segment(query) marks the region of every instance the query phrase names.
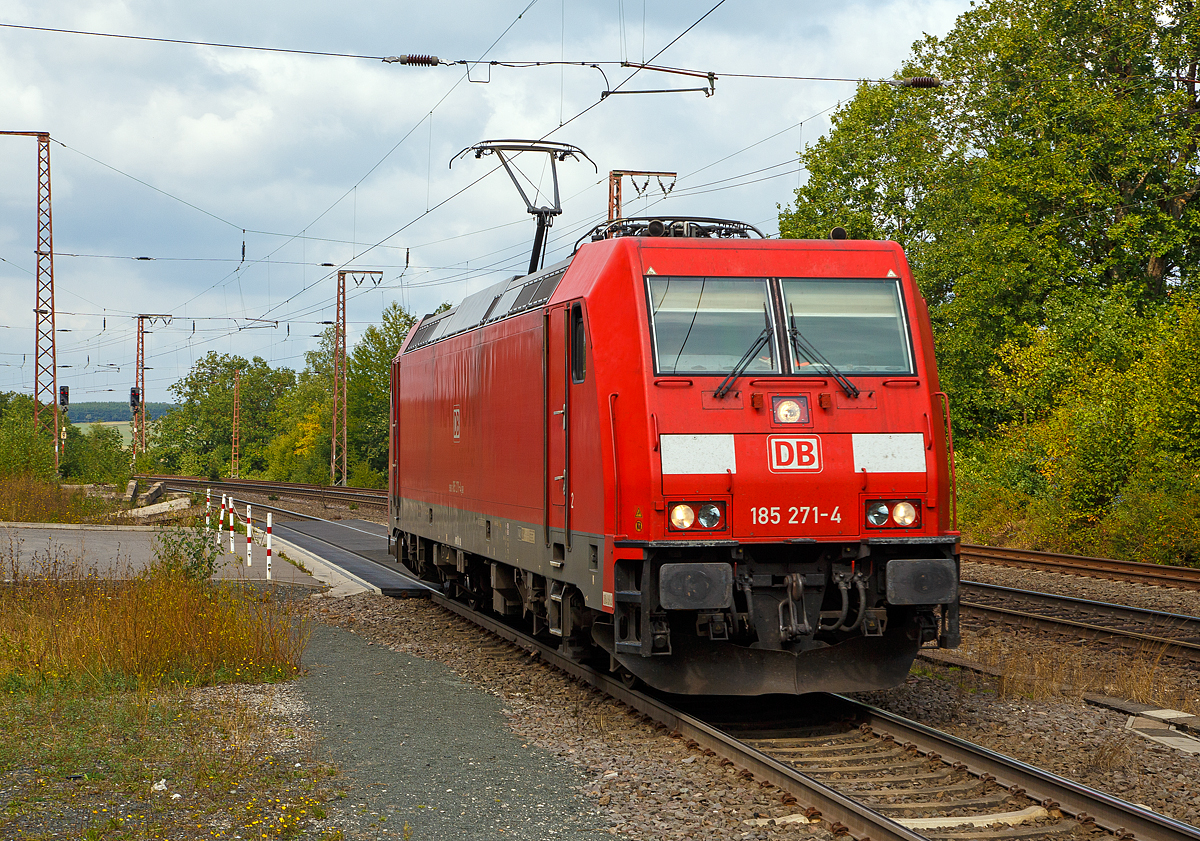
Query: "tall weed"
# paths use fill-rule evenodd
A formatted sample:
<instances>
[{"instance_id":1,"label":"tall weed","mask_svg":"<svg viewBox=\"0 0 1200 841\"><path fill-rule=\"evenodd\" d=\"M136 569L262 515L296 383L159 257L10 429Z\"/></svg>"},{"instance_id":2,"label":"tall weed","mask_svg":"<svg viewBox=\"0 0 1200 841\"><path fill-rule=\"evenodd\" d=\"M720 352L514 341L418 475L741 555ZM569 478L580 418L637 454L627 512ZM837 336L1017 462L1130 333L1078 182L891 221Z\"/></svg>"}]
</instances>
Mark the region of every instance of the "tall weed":
<instances>
[{"instance_id":1,"label":"tall weed","mask_svg":"<svg viewBox=\"0 0 1200 841\"><path fill-rule=\"evenodd\" d=\"M102 500L88 497L81 491L66 491L55 483L27 473L22 475L0 476L0 520L11 522L76 523L100 522L107 518L108 505Z\"/></svg>"},{"instance_id":2,"label":"tall weed","mask_svg":"<svg viewBox=\"0 0 1200 841\"><path fill-rule=\"evenodd\" d=\"M175 564L157 563L122 580L104 580L76 559L60 558L47 551L26 562L11 550L4 564L7 581L0 589L0 691L33 692L79 692L288 679L297 673L307 634L306 624L283 589L271 589L261 593L246 585L208 581Z\"/></svg>"}]
</instances>

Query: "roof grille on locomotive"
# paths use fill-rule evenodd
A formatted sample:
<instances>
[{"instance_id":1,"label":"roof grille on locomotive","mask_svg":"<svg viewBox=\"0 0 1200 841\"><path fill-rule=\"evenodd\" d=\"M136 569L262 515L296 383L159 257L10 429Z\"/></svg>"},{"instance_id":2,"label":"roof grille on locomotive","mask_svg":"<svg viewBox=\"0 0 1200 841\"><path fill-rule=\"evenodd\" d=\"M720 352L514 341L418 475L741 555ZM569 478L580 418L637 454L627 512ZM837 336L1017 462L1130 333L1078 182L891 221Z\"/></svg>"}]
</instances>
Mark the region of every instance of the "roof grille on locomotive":
<instances>
[{"instance_id":1,"label":"roof grille on locomotive","mask_svg":"<svg viewBox=\"0 0 1200 841\"><path fill-rule=\"evenodd\" d=\"M585 239L596 241L612 238L630 236L650 237L743 239L750 238L752 233L763 239L768 238L754 226L740 221L706 217L677 216L673 217L631 217L614 219L598 225L576 243L576 250Z\"/></svg>"}]
</instances>

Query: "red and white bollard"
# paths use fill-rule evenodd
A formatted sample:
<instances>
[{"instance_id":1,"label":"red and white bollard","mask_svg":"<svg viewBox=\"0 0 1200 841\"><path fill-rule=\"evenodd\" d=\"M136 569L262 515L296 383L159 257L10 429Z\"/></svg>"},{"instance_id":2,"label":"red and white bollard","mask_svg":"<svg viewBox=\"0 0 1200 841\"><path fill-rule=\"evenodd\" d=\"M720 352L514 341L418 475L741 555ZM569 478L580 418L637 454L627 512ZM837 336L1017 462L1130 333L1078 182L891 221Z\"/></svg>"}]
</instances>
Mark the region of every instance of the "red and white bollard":
<instances>
[{"instance_id":1,"label":"red and white bollard","mask_svg":"<svg viewBox=\"0 0 1200 841\"><path fill-rule=\"evenodd\" d=\"M251 567L252 553L252 533L253 529L252 520L252 512L251 505L247 503L246 512L246 562L248 567Z\"/></svg>"},{"instance_id":2,"label":"red and white bollard","mask_svg":"<svg viewBox=\"0 0 1200 841\"><path fill-rule=\"evenodd\" d=\"M231 496L228 508L229 524L229 554L234 555L236 550L235 544L236 520L236 515L232 498Z\"/></svg>"},{"instance_id":3,"label":"red and white bollard","mask_svg":"<svg viewBox=\"0 0 1200 841\"><path fill-rule=\"evenodd\" d=\"M220 510L218 520L218 524L216 538L218 550L220 549L222 542L223 532L226 513L226 495L222 494Z\"/></svg>"},{"instance_id":4,"label":"red and white bollard","mask_svg":"<svg viewBox=\"0 0 1200 841\"><path fill-rule=\"evenodd\" d=\"M268 511L266 521L266 579L271 581L272 534L272 513Z\"/></svg>"},{"instance_id":5,"label":"red and white bollard","mask_svg":"<svg viewBox=\"0 0 1200 841\"><path fill-rule=\"evenodd\" d=\"M211 507L212 509L211 500L211 488L206 488L206 506L205 529L206 535L211 529Z\"/></svg>"}]
</instances>

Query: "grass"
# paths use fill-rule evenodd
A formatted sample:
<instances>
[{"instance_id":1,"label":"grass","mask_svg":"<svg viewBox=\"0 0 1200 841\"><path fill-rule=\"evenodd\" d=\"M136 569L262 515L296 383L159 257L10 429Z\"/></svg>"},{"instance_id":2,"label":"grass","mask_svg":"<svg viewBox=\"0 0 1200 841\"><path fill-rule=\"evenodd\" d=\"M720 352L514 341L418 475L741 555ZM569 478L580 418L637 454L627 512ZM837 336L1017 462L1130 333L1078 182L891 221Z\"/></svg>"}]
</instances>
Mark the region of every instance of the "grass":
<instances>
[{"instance_id":1,"label":"grass","mask_svg":"<svg viewBox=\"0 0 1200 841\"><path fill-rule=\"evenodd\" d=\"M7 805L0 807L0 837L37 839L288 838L318 829L337 769L315 758L311 738L271 704L289 689L280 683L298 674L308 626L285 588L256 589L241 583L211 581L163 555L147 571L129 572L123 580L103 580L80 560L44 551L25 559L10 540L7 554L0 550L0 695L0 769Z\"/></svg>"},{"instance_id":2,"label":"grass","mask_svg":"<svg viewBox=\"0 0 1200 841\"><path fill-rule=\"evenodd\" d=\"M1047 645L1044 640L1004 627L969 636L961 652L999 674L995 687L1000 697L1022 697L1041 699L1062 695L1080 697L1089 693L1101 694L1200 714L1200 688L1194 676L1190 680L1185 677L1186 670L1166 666L1163 646L1147 644L1138 650L1110 651L1102 657L1085 645Z\"/></svg>"},{"instance_id":3,"label":"grass","mask_svg":"<svg viewBox=\"0 0 1200 841\"><path fill-rule=\"evenodd\" d=\"M0 520L11 522L78 523L100 522L106 519L111 507L107 502L101 499L87 497L82 490L70 492L64 490L57 484L26 475L0 477Z\"/></svg>"},{"instance_id":4,"label":"grass","mask_svg":"<svg viewBox=\"0 0 1200 841\"><path fill-rule=\"evenodd\" d=\"M222 585L189 574L175 564L160 563L125 580L104 580L75 561L46 552L36 553L28 564L21 561L10 543L3 576L9 583L0 593L0 691L32 692L87 691L287 679L296 675L305 640L302 621L275 598L260 599L254 590L232 584Z\"/></svg>"}]
</instances>

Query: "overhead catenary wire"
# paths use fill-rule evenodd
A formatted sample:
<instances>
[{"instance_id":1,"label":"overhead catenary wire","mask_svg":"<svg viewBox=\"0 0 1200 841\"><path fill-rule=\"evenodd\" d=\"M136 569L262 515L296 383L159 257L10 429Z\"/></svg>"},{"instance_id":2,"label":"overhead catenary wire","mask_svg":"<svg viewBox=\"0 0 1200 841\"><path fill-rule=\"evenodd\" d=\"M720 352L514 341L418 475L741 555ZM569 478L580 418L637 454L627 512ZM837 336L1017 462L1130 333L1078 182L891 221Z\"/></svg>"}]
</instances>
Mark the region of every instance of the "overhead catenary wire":
<instances>
[{"instance_id":1,"label":"overhead catenary wire","mask_svg":"<svg viewBox=\"0 0 1200 841\"><path fill-rule=\"evenodd\" d=\"M292 236L269 254L268 258L290 243L303 236L304 232L327 214L349 195L383 164L420 126L426 118L432 119L432 115L461 84L467 77L469 73L464 73L443 95L434 105L427 116L413 125L409 129L358 181L297 234ZM483 53L481 58L485 57L508 33L539 0L531 0ZM228 281L231 276L227 276L179 306L180 309L217 286ZM296 296L292 296L279 305L289 303ZM276 307L270 307L267 312L273 311ZM331 275L327 275L320 280L324 280ZM299 294L306 290L302 288Z\"/></svg>"},{"instance_id":2,"label":"overhead catenary wire","mask_svg":"<svg viewBox=\"0 0 1200 841\"><path fill-rule=\"evenodd\" d=\"M160 37L135 35L7 23L0 23L0 28L60 34L67 34L147 42L288 54L322 57L361 59L382 62L421 66L435 66L441 63L435 56L423 55L385 56L327 51L297 49Z\"/></svg>"},{"instance_id":3,"label":"overhead catenary wire","mask_svg":"<svg viewBox=\"0 0 1200 841\"><path fill-rule=\"evenodd\" d=\"M695 185L681 189L680 195L687 195L690 191L694 191L700 189L700 185ZM470 261L472 268L472 273L480 267L476 262L475 257L472 257ZM734 179L721 179L730 183L730 187L734 187L739 185L732 183ZM401 247L399 246L391 246L384 244L378 247L386 248L391 247ZM516 225L520 224L522 220L518 220L508 224ZM713 182L718 184L721 182ZM429 276L427 273L425 276Z\"/></svg>"},{"instance_id":4,"label":"overhead catenary wire","mask_svg":"<svg viewBox=\"0 0 1200 841\"><path fill-rule=\"evenodd\" d=\"M378 242L366 248L361 254L368 253L438 209L452 201L491 174L499 170L501 166L497 165L443 200L412 219ZM676 43L724 4L726 0L719 1L656 53L650 60L654 60ZM602 97L543 135L539 140L544 140L562 128L576 120L606 101L606 97ZM639 67L621 82L612 89L619 90L640 72ZM282 302L266 310L267 314L285 302ZM334 275L333 271L321 278L322 281ZM303 289L287 300L290 301L307 289ZM344 263L337 269L343 269L348 263Z\"/></svg>"}]
</instances>

